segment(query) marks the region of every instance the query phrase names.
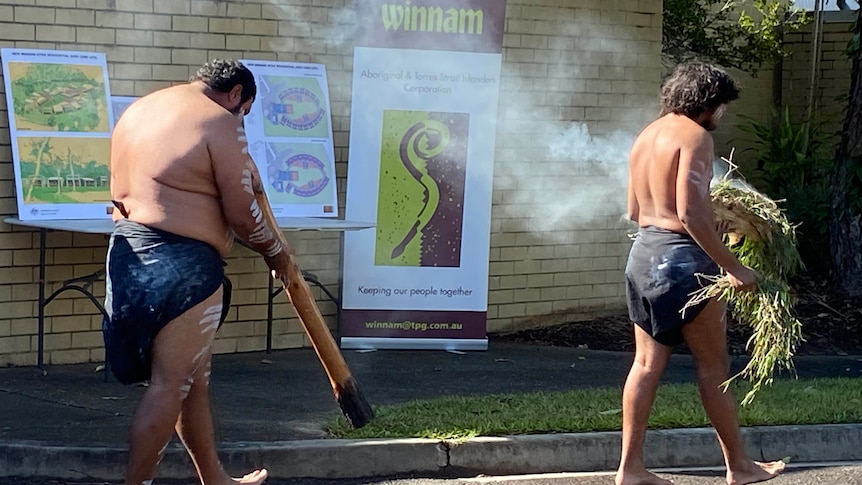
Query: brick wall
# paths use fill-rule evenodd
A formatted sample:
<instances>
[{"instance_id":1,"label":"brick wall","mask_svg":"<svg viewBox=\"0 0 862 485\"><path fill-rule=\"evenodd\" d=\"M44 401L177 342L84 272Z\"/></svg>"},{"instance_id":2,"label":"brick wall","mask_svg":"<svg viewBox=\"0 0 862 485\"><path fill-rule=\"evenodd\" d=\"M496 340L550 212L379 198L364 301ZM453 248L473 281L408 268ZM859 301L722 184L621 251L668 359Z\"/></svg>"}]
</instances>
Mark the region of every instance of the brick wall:
<instances>
[{"instance_id":1,"label":"brick wall","mask_svg":"<svg viewBox=\"0 0 862 485\"><path fill-rule=\"evenodd\" d=\"M489 293L489 331L496 332L582 319L624 307L623 271L629 244L625 233L631 228L619 221L624 212L627 156L631 138L658 113L657 98L660 83L661 1L610 2L510 0L504 53L494 186ZM579 131L561 136L571 126L587 129L597 140L597 146L585 146ZM597 161L578 159L584 150L596 152ZM562 155L550 155L548 146L561 146Z\"/></svg>"},{"instance_id":2,"label":"brick wall","mask_svg":"<svg viewBox=\"0 0 862 485\"><path fill-rule=\"evenodd\" d=\"M660 73L661 1L595 2L584 0L509 0L504 45L491 243L489 331L502 331L533 324L565 321L623 306L622 271L627 250L626 227L619 222L624 195L606 179L624 163L627 136L610 136L617 129L631 136L655 115ZM352 1L340 0L243 0L0 0L0 46L106 52L112 94L139 96L187 79L203 62L215 57L227 57L325 63L329 77L339 194L343 206L346 170L352 59ZM36 361L39 233L0 223L0 365L33 365ZM262 260L240 247L229 258L227 272L234 285L233 306L217 340L216 352L255 351L265 347L267 272ZM103 360L99 315L87 298L67 291L47 307L45 350L47 364ZM104 265L106 237L56 231L47 236L47 291L52 292L63 280L92 273ZM314 272L335 293L339 279L339 238L335 233L288 233L304 269ZM574 166L565 156L549 156L548 145L574 124L581 124L606 143L612 159ZM0 95L0 218L17 214L5 92ZM283 295L275 307L274 348L305 346L306 340ZM582 204L571 206L548 227L550 208L573 193L586 194L591 210ZM334 328L334 305L319 297L322 311ZM104 298L104 284L98 281L93 291L98 299Z\"/></svg>"},{"instance_id":3,"label":"brick wall","mask_svg":"<svg viewBox=\"0 0 862 485\"><path fill-rule=\"evenodd\" d=\"M814 111L814 118L825 122L824 131L831 136L830 142L836 145L840 140L839 133L843 130L844 112L847 99L841 99L849 94L851 63L845 52L852 35L852 20L838 12L827 12L823 26L820 62L815 72ZM810 84L813 32L813 26L809 24L804 31L788 35L786 39L787 48L792 54L784 61L782 94L783 101L790 106L793 119L798 121L804 119L810 94Z\"/></svg>"}]
</instances>

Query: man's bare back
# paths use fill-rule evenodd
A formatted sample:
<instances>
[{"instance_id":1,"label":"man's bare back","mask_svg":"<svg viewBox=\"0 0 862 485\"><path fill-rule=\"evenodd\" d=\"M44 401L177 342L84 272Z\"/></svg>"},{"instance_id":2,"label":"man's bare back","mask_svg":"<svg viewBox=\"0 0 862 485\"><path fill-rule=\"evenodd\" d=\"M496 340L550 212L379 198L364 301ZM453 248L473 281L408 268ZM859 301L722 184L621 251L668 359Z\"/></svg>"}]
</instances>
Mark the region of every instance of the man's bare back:
<instances>
[{"instance_id":1,"label":"man's bare back","mask_svg":"<svg viewBox=\"0 0 862 485\"><path fill-rule=\"evenodd\" d=\"M124 112L114 131L111 157L112 199L121 204L127 214L115 209L113 216L114 220L125 217L145 225L209 243L224 256L232 246L233 236L222 208L219 191L212 166L211 147L213 137L237 137L236 128L230 130L230 125L238 126L239 122L227 111L192 85L179 85L156 92L137 101ZM155 112L164 114L155 119L151 115Z\"/></svg>"},{"instance_id":2,"label":"man's bare back","mask_svg":"<svg viewBox=\"0 0 862 485\"><path fill-rule=\"evenodd\" d=\"M683 115L667 114L647 126L635 140L630 155L630 177L628 201L629 217L641 227L653 226L691 235L694 239L714 261L731 274L746 272L724 244L717 231L712 209L709 187L713 174L714 143L708 130L715 123L710 114L703 115L701 119L695 120Z\"/></svg>"}]
</instances>

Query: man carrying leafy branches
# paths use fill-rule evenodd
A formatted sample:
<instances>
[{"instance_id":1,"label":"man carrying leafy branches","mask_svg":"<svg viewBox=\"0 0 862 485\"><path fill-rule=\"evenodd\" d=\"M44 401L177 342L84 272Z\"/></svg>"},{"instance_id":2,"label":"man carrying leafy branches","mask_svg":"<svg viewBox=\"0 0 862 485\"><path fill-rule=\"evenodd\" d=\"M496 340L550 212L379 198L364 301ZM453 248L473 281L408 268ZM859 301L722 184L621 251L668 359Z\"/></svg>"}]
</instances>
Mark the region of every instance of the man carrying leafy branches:
<instances>
[{"instance_id":1,"label":"man carrying leafy branches","mask_svg":"<svg viewBox=\"0 0 862 485\"><path fill-rule=\"evenodd\" d=\"M741 485L769 480L783 470L784 462L757 463L748 457L741 436L734 397L721 386L729 378L729 359L726 341L726 302L713 298L682 311L693 292L701 287L697 274L716 275L724 271L732 287L738 290L751 290L757 287L757 273L739 262L722 241L714 216L709 186L713 173L714 143L710 132L715 129L729 102L738 98L739 91L727 73L709 64L689 63L678 66L661 88L661 117L646 127L635 140L630 156L628 203L629 217L641 227L630 252L626 272L629 313L634 325L636 353L623 393L623 423L621 463L615 479L617 485L668 485L672 483L646 471L643 458L643 446L649 415L660 379L675 345L685 342L694 356L703 406L718 435L727 468L726 480L729 485Z\"/></svg>"}]
</instances>

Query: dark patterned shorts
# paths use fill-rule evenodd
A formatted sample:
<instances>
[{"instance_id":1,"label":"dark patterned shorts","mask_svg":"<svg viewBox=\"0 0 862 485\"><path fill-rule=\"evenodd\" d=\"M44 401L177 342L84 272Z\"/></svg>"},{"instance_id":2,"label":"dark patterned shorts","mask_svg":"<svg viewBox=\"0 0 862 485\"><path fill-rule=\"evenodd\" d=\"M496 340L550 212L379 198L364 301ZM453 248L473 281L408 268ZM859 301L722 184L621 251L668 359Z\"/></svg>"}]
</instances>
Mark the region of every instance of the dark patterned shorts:
<instances>
[{"instance_id":1,"label":"dark patterned shorts","mask_svg":"<svg viewBox=\"0 0 862 485\"><path fill-rule=\"evenodd\" d=\"M717 275L721 273L718 266L689 235L678 233L652 226L640 228L630 252L626 268L627 298L630 319L663 345L672 346L683 343L682 326L692 321L705 307L706 301L682 311L688 301L692 298L691 294L706 285L696 275Z\"/></svg>"},{"instance_id":2,"label":"dark patterned shorts","mask_svg":"<svg viewBox=\"0 0 862 485\"><path fill-rule=\"evenodd\" d=\"M123 218L117 224L108 249L105 309L108 317L103 320L103 334L105 342L106 360L120 382L127 384L143 381L151 378L151 354L153 342L158 332L173 320L209 297L224 284L224 298L221 322L226 316L230 301L230 284L224 274L224 264L218 252L207 243L151 228Z\"/></svg>"}]
</instances>

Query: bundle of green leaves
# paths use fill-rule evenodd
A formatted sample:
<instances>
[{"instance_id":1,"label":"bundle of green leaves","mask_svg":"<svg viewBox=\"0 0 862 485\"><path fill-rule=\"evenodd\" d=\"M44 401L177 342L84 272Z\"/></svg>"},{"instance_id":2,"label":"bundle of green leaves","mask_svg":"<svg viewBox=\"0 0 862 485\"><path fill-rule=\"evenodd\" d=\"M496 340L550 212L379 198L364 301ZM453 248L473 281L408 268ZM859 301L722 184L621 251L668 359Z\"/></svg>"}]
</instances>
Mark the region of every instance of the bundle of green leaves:
<instances>
[{"instance_id":1,"label":"bundle of green leaves","mask_svg":"<svg viewBox=\"0 0 862 485\"><path fill-rule=\"evenodd\" d=\"M752 387L743 400L743 405L752 402L758 391L772 383L777 370L793 370L792 358L798 344L802 340L801 323L795 316L793 295L788 280L804 266L797 248L796 226L790 222L777 203L740 180L727 176L712 186L711 193L716 221L726 223L731 229L725 239L730 249L742 263L761 274L756 291L740 291L733 288L726 275L714 277L702 276L709 284L693 294L686 308L710 298L718 297L727 301L736 320L751 327L754 332L746 345L752 356L745 368L726 382L725 387L735 379L741 377L751 382Z\"/></svg>"}]
</instances>

